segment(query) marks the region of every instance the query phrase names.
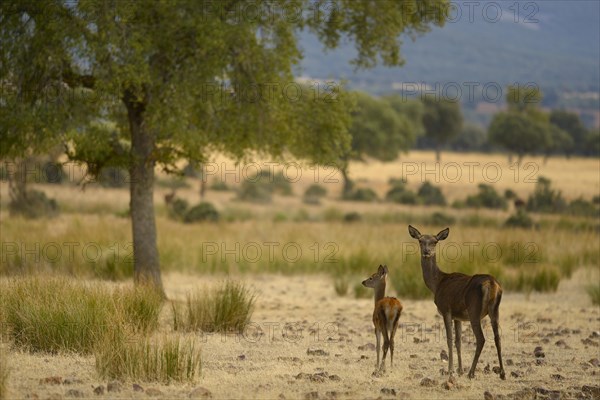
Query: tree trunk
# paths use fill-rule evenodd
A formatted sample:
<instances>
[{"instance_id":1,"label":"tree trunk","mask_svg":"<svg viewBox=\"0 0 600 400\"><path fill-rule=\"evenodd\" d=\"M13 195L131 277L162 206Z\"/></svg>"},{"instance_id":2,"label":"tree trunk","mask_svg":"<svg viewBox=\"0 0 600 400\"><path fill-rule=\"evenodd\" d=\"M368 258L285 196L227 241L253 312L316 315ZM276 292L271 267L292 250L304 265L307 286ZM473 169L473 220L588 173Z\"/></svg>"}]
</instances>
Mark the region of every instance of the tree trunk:
<instances>
[{"instance_id":1,"label":"tree trunk","mask_svg":"<svg viewBox=\"0 0 600 400\"><path fill-rule=\"evenodd\" d=\"M201 163L199 167L200 167L200 196L201 200L204 200L206 191L206 184L207 186L206 178L205 173L206 175L206 168L204 163Z\"/></svg>"},{"instance_id":2,"label":"tree trunk","mask_svg":"<svg viewBox=\"0 0 600 400\"><path fill-rule=\"evenodd\" d=\"M441 160L441 152L440 145L438 144L436 144L435 152L436 154L436 162L438 162L438 164Z\"/></svg>"},{"instance_id":3,"label":"tree trunk","mask_svg":"<svg viewBox=\"0 0 600 400\"><path fill-rule=\"evenodd\" d=\"M343 179L342 198L346 198L351 192L353 188L353 182L349 179L348 172L348 163L346 162L341 166L340 170Z\"/></svg>"},{"instance_id":4,"label":"tree trunk","mask_svg":"<svg viewBox=\"0 0 600 400\"><path fill-rule=\"evenodd\" d=\"M134 264L134 280L136 284L151 284L164 295L161 277L158 251L153 199L154 171L153 153L155 146L155 139L153 135L146 131L144 121L145 103L129 92L125 93L124 101L127 108L131 134L130 194L130 208L132 225Z\"/></svg>"}]
</instances>

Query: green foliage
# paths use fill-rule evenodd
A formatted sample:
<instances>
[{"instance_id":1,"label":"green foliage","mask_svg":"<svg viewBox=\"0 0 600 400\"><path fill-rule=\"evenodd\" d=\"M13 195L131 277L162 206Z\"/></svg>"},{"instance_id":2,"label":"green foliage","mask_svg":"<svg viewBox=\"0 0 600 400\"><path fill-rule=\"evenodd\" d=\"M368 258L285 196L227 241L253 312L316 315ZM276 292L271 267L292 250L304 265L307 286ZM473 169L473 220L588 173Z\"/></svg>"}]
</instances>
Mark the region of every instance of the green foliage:
<instances>
[{"instance_id":1,"label":"green foliage","mask_svg":"<svg viewBox=\"0 0 600 400\"><path fill-rule=\"evenodd\" d=\"M233 332L242 333L250 321L254 308L256 295L243 284L229 281L212 290L198 291L188 294L185 312L185 317L181 317L181 311L176 308L173 309L174 321L178 321L177 328L190 331L217 332Z\"/></svg>"},{"instance_id":2,"label":"green foliage","mask_svg":"<svg viewBox=\"0 0 600 400\"><path fill-rule=\"evenodd\" d=\"M344 200L353 201L369 202L373 202L378 200L377 194L373 190L369 188L357 188L348 193L345 193L343 198Z\"/></svg>"},{"instance_id":3,"label":"green foliage","mask_svg":"<svg viewBox=\"0 0 600 400\"><path fill-rule=\"evenodd\" d=\"M356 212L350 212L345 214L344 213L343 221L348 223L355 222L362 220L362 217L360 213Z\"/></svg>"},{"instance_id":4,"label":"green foliage","mask_svg":"<svg viewBox=\"0 0 600 400\"><path fill-rule=\"evenodd\" d=\"M576 216L591 217L596 217L600 216L600 210L598 206L596 206L591 202L584 199L581 197L570 202L567 208L568 213Z\"/></svg>"},{"instance_id":5,"label":"green foliage","mask_svg":"<svg viewBox=\"0 0 600 400\"><path fill-rule=\"evenodd\" d=\"M417 195L406 187L406 181L402 179L390 179L391 188L386 194L386 200L389 201L401 204L417 204L418 200Z\"/></svg>"},{"instance_id":6,"label":"green foliage","mask_svg":"<svg viewBox=\"0 0 600 400\"><path fill-rule=\"evenodd\" d=\"M529 211L545 213L556 213L563 212L567 206L566 200L562 197L562 191L551 189L551 180L544 177L540 176L539 177L533 193L529 197L527 201L526 208Z\"/></svg>"},{"instance_id":7,"label":"green foliage","mask_svg":"<svg viewBox=\"0 0 600 400\"><path fill-rule=\"evenodd\" d=\"M183 339L178 337L173 338L164 336L160 339L136 338L130 341L122 335L113 335L104 341L95 352L96 370L101 379L112 379L154 382L165 384L176 382L193 382L200 373L201 369L201 353L199 347L191 337Z\"/></svg>"},{"instance_id":8,"label":"green foliage","mask_svg":"<svg viewBox=\"0 0 600 400\"><path fill-rule=\"evenodd\" d=\"M486 149L487 139L487 134L485 130L478 125L470 124L465 124L459 134L449 142L450 148L456 151L465 152L481 151Z\"/></svg>"},{"instance_id":9,"label":"green foliage","mask_svg":"<svg viewBox=\"0 0 600 400\"><path fill-rule=\"evenodd\" d=\"M422 299L433 297L431 292L424 283L420 266L419 267L413 266L415 267L406 267L390 276L391 282L399 298Z\"/></svg>"},{"instance_id":10,"label":"green foliage","mask_svg":"<svg viewBox=\"0 0 600 400\"><path fill-rule=\"evenodd\" d=\"M173 219L180 221L183 221L188 211L189 204L188 204L187 200L180 198L175 197L174 199L167 204L167 208L168 216Z\"/></svg>"},{"instance_id":11,"label":"green foliage","mask_svg":"<svg viewBox=\"0 0 600 400\"><path fill-rule=\"evenodd\" d=\"M582 154L584 153L586 145L585 138L586 140L587 131L578 114L564 110L551 110L549 120L552 125L553 125L569 135L573 148L577 153ZM568 152L573 149L564 149Z\"/></svg>"},{"instance_id":12,"label":"green foliage","mask_svg":"<svg viewBox=\"0 0 600 400\"><path fill-rule=\"evenodd\" d=\"M291 195L292 193L292 188L290 183L282 173L272 174L267 170L261 170L258 174L252 177L245 179L238 192L238 200L256 203L267 203L271 202L272 194Z\"/></svg>"},{"instance_id":13,"label":"green foliage","mask_svg":"<svg viewBox=\"0 0 600 400\"><path fill-rule=\"evenodd\" d=\"M54 217L59 214L59 207L55 200L48 198L44 192L32 189L26 191L24 194L20 192L17 196L11 197L9 204L9 211L11 216L19 215L31 219L46 217Z\"/></svg>"},{"instance_id":14,"label":"green foliage","mask_svg":"<svg viewBox=\"0 0 600 400\"><path fill-rule=\"evenodd\" d=\"M426 222L430 225L435 226L447 226L452 225L456 222L456 218L452 216L445 213L439 212L434 212L427 220Z\"/></svg>"},{"instance_id":15,"label":"green foliage","mask_svg":"<svg viewBox=\"0 0 600 400\"><path fill-rule=\"evenodd\" d=\"M425 135L436 143L437 159L439 162L439 154L441 146L446 144L460 133L462 128L463 119L460 107L460 103L442 98L433 98L429 96L424 96L422 100L424 105L424 111L422 121L425 131Z\"/></svg>"},{"instance_id":16,"label":"green foliage","mask_svg":"<svg viewBox=\"0 0 600 400\"><path fill-rule=\"evenodd\" d=\"M440 188L435 186L426 180L420 187L417 193L421 203L425 205L435 205L446 206L446 200Z\"/></svg>"},{"instance_id":17,"label":"green foliage","mask_svg":"<svg viewBox=\"0 0 600 400\"><path fill-rule=\"evenodd\" d=\"M506 220L504 224L506 227L523 228L529 229L534 227L534 223L531 217L527 214L525 210L519 209L516 213L512 215Z\"/></svg>"},{"instance_id":18,"label":"green foliage","mask_svg":"<svg viewBox=\"0 0 600 400\"><path fill-rule=\"evenodd\" d=\"M591 284L593 285L589 285L585 288L592 302L592 304L596 305L600 305L600 284Z\"/></svg>"},{"instance_id":19,"label":"green foliage","mask_svg":"<svg viewBox=\"0 0 600 400\"><path fill-rule=\"evenodd\" d=\"M373 297L373 294L372 289L365 287L361 282L357 282L353 287L354 297L358 299L362 299L369 298Z\"/></svg>"},{"instance_id":20,"label":"green foliage","mask_svg":"<svg viewBox=\"0 0 600 400\"><path fill-rule=\"evenodd\" d=\"M189 209L185 214L183 220L186 223L191 223L207 221L214 222L218 221L220 216L218 212L212 203L208 202L202 202L197 205Z\"/></svg>"},{"instance_id":21,"label":"green foliage","mask_svg":"<svg viewBox=\"0 0 600 400\"><path fill-rule=\"evenodd\" d=\"M481 183L483 184L478 184L479 192L477 195L468 196L465 202L466 207L481 208L501 209L505 210L508 206L506 199L499 195L493 187L493 186Z\"/></svg>"},{"instance_id":22,"label":"green foliage","mask_svg":"<svg viewBox=\"0 0 600 400\"><path fill-rule=\"evenodd\" d=\"M89 354L112 326L139 332L151 332L158 324L158 316L162 301L161 295L152 288L123 289L113 292L101 287L95 287L64 279L44 278L35 278L17 279L1 283L0 302L4 314L2 317L3 327L17 346L33 352L74 352L84 354Z\"/></svg>"},{"instance_id":23,"label":"green foliage","mask_svg":"<svg viewBox=\"0 0 600 400\"><path fill-rule=\"evenodd\" d=\"M526 111L539 108L543 99L543 95L540 89L537 85L534 84L530 85L509 85L506 94L506 101L510 110L520 112Z\"/></svg>"},{"instance_id":24,"label":"green foliage","mask_svg":"<svg viewBox=\"0 0 600 400\"><path fill-rule=\"evenodd\" d=\"M520 160L525 154L529 154L546 149L551 142L551 138L548 125L538 121L527 114L514 111L496 113L490 124L488 133L490 142L503 147L509 151L517 154Z\"/></svg>"},{"instance_id":25,"label":"green foliage","mask_svg":"<svg viewBox=\"0 0 600 400\"><path fill-rule=\"evenodd\" d=\"M304 196L307 197L316 197L320 198L326 196L327 192L327 189L322 186L318 184L311 184L305 191Z\"/></svg>"},{"instance_id":26,"label":"green foliage","mask_svg":"<svg viewBox=\"0 0 600 400\"><path fill-rule=\"evenodd\" d=\"M105 167L100 170L98 178L98 182L104 187L115 188L129 188L130 179L129 172L125 168L117 167Z\"/></svg>"},{"instance_id":27,"label":"green foliage","mask_svg":"<svg viewBox=\"0 0 600 400\"><path fill-rule=\"evenodd\" d=\"M334 289L337 295L340 296L346 296L348 293L350 282L350 278L345 275L341 275L343 276L339 276L334 279Z\"/></svg>"}]
</instances>

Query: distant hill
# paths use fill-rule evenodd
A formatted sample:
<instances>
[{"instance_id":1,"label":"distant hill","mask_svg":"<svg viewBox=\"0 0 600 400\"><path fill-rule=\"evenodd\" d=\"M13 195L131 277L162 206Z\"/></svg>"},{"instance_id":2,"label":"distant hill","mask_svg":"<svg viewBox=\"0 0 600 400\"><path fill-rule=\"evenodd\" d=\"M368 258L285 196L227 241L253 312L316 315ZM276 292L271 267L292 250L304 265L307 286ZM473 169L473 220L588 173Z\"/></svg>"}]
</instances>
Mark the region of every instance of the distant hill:
<instances>
[{"instance_id":1,"label":"distant hill","mask_svg":"<svg viewBox=\"0 0 600 400\"><path fill-rule=\"evenodd\" d=\"M506 85L516 83L523 84L532 83L541 87L545 94L544 105L550 107L565 107L592 110L598 110L600 86L600 1L592 0L552 1L544 0L532 2L483 1L473 9L473 19L469 20L469 9L465 3L455 1L456 10L460 9L461 15L456 12L452 15L454 22L447 22L443 28L436 28L413 41L407 37L400 51L406 62L404 66L395 68L378 67L355 72L349 62L355 54L353 46L347 42L334 51L324 52L322 44L311 34L303 32L300 41L304 54L300 75L321 79L346 79L351 87L375 94L380 94L407 87L406 83L423 83L439 91L447 90L449 95L455 95L457 84L463 92L463 103L468 103L469 86L476 82L481 86L473 87L476 103L481 101L483 86L487 84L490 88L487 98L493 100L494 93L491 89L497 84L504 89ZM476 110L477 104L465 104L468 109ZM520 10L516 15L515 3Z\"/></svg>"}]
</instances>

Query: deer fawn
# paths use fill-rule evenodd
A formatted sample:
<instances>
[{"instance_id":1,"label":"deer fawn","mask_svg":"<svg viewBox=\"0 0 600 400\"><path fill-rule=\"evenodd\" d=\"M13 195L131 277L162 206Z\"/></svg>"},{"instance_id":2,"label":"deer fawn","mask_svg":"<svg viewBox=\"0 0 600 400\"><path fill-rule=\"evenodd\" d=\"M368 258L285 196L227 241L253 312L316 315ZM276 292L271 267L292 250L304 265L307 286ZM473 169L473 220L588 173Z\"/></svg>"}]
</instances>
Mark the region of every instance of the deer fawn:
<instances>
[{"instance_id":1,"label":"deer fawn","mask_svg":"<svg viewBox=\"0 0 600 400\"><path fill-rule=\"evenodd\" d=\"M394 337L397 329L399 320L403 307L398 299L391 297L385 297L386 280L388 272L388 268L384 265L380 265L377 272L362 282L365 287L374 288L374 297L375 303L373 315L373 323L375 328L377 359L376 370L385 370L385 360L388 350L390 350L391 365L393 368L394 341ZM380 343L382 332L384 337L383 350L383 357L380 365Z\"/></svg>"},{"instance_id":2,"label":"deer fawn","mask_svg":"<svg viewBox=\"0 0 600 400\"><path fill-rule=\"evenodd\" d=\"M449 233L449 228L444 229L434 236L430 235L423 235L415 228L409 225L408 229L411 236L419 241L421 256L421 265L426 286L434 293L434 301L444 321L447 338L449 364L447 373L452 374L453 365L452 344L452 321L454 321L455 335L455 341L458 357L458 372L462 375L461 344L461 321L470 321L476 340L476 352L468 375L469 379L474 377L476 365L485 342L485 338L481 326L481 321L486 315L490 316L499 362L501 379L506 379L502 361L499 331L499 307L502 296L502 288L492 275L467 275L460 273L445 273L438 268L435 255L435 248L438 242L447 238Z\"/></svg>"}]
</instances>

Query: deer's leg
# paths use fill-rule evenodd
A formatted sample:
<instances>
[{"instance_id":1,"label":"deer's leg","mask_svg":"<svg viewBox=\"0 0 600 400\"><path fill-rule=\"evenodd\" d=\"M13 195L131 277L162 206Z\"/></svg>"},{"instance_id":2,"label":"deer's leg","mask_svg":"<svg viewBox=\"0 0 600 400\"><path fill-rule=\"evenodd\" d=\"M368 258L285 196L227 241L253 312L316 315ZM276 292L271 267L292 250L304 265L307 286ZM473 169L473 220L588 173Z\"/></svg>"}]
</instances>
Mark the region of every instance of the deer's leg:
<instances>
[{"instance_id":1,"label":"deer's leg","mask_svg":"<svg viewBox=\"0 0 600 400\"><path fill-rule=\"evenodd\" d=\"M480 313L474 313L470 312L471 325L476 339L476 350L472 365L468 375L469 378L474 378L475 370L480 355L485 343L485 339L481 325L481 320L479 319ZM481 308L481 306L478 307Z\"/></svg>"},{"instance_id":2,"label":"deer's leg","mask_svg":"<svg viewBox=\"0 0 600 400\"><path fill-rule=\"evenodd\" d=\"M399 311L394 320L390 336L390 348L391 366L393 367L394 344L394 340L397 328L400 315Z\"/></svg>"},{"instance_id":3,"label":"deer's leg","mask_svg":"<svg viewBox=\"0 0 600 400\"><path fill-rule=\"evenodd\" d=\"M381 313L381 330L383 334L384 343L383 344L383 355L380 368L381 370L385 370L385 361L388 350L390 347L390 340L388 332L388 323L386 318L385 313L382 308Z\"/></svg>"},{"instance_id":4,"label":"deer's leg","mask_svg":"<svg viewBox=\"0 0 600 400\"><path fill-rule=\"evenodd\" d=\"M377 329L379 328L375 328L376 342L376 349L377 357L376 368L379 368L380 362L380 350L381 332Z\"/></svg>"},{"instance_id":5,"label":"deer's leg","mask_svg":"<svg viewBox=\"0 0 600 400\"><path fill-rule=\"evenodd\" d=\"M492 310L489 314L490 316L492 327L494 335L495 344L497 351L499 363L500 371L500 378L504 380L505 378L505 372L503 366L501 351L501 340L499 332L499 306L501 298L501 293L497 298Z\"/></svg>"},{"instance_id":6,"label":"deer's leg","mask_svg":"<svg viewBox=\"0 0 600 400\"><path fill-rule=\"evenodd\" d=\"M461 334L462 332L461 321L457 320L454 321L455 333L455 344L457 352L458 366L458 375L462 375L463 371L462 367L461 350Z\"/></svg>"},{"instance_id":7,"label":"deer's leg","mask_svg":"<svg viewBox=\"0 0 600 400\"><path fill-rule=\"evenodd\" d=\"M448 363L449 361L448 370L448 374L452 374L453 366L453 360L452 337L452 319L451 314L449 311L444 317L444 321L447 339L448 353Z\"/></svg>"}]
</instances>

